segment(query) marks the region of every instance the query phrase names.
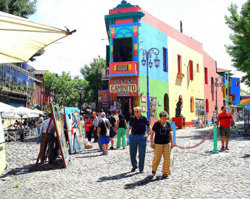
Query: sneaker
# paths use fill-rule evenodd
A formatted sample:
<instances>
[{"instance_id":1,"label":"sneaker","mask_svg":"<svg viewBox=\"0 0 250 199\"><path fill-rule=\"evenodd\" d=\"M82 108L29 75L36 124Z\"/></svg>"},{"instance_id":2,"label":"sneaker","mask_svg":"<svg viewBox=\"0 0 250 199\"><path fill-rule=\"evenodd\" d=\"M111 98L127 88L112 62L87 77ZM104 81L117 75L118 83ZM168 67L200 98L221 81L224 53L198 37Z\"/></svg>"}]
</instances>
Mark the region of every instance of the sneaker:
<instances>
[{"instance_id":1,"label":"sneaker","mask_svg":"<svg viewBox=\"0 0 250 199\"><path fill-rule=\"evenodd\" d=\"M225 150L229 150L228 146L226 146Z\"/></svg>"},{"instance_id":2,"label":"sneaker","mask_svg":"<svg viewBox=\"0 0 250 199\"><path fill-rule=\"evenodd\" d=\"M131 172L135 172L136 169L138 169L133 167L131 171Z\"/></svg>"},{"instance_id":3,"label":"sneaker","mask_svg":"<svg viewBox=\"0 0 250 199\"><path fill-rule=\"evenodd\" d=\"M223 145L220 150L221 151L225 151L223 150L225 149Z\"/></svg>"},{"instance_id":4,"label":"sneaker","mask_svg":"<svg viewBox=\"0 0 250 199\"><path fill-rule=\"evenodd\" d=\"M162 177L162 179L167 179L168 177L168 175L167 174L163 174Z\"/></svg>"},{"instance_id":5,"label":"sneaker","mask_svg":"<svg viewBox=\"0 0 250 199\"><path fill-rule=\"evenodd\" d=\"M144 171L142 170L138 171L141 173L144 173Z\"/></svg>"},{"instance_id":6,"label":"sneaker","mask_svg":"<svg viewBox=\"0 0 250 199\"><path fill-rule=\"evenodd\" d=\"M110 147L110 150L114 150L114 147Z\"/></svg>"},{"instance_id":7,"label":"sneaker","mask_svg":"<svg viewBox=\"0 0 250 199\"><path fill-rule=\"evenodd\" d=\"M122 148L125 149L125 147Z\"/></svg>"}]
</instances>

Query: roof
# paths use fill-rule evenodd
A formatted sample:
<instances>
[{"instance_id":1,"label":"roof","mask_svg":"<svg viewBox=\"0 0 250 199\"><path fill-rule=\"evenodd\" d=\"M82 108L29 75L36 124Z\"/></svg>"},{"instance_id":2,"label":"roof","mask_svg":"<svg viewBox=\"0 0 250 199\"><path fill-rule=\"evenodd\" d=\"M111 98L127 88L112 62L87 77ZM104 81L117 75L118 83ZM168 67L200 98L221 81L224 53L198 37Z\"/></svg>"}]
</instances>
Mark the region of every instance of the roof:
<instances>
[{"instance_id":1,"label":"roof","mask_svg":"<svg viewBox=\"0 0 250 199\"><path fill-rule=\"evenodd\" d=\"M217 72L230 72L231 70L219 68L217 68Z\"/></svg>"},{"instance_id":2,"label":"roof","mask_svg":"<svg viewBox=\"0 0 250 199\"><path fill-rule=\"evenodd\" d=\"M37 70L33 72L35 73L33 74L37 75L42 74L43 75L48 72L50 71L46 70Z\"/></svg>"}]
</instances>

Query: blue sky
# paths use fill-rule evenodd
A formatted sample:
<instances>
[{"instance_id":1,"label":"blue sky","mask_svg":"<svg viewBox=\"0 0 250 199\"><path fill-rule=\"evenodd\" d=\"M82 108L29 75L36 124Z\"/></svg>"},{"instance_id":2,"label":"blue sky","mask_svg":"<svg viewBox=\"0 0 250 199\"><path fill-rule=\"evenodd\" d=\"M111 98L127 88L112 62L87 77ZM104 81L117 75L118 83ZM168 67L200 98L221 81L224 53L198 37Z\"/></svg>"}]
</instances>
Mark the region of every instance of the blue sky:
<instances>
[{"instance_id":1,"label":"blue sky","mask_svg":"<svg viewBox=\"0 0 250 199\"><path fill-rule=\"evenodd\" d=\"M34 15L30 16L31 20L44 24L64 29L65 26L71 30L76 29L78 31L71 36L47 47L44 55L38 58L36 62L29 63L39 69L48 70L52 72L56 72L60 74L63 71L69 72L73 75L80 75L80 68L89 63L99 55L105 59L105 47L108 43L104 19L104 15L108 14L109 10L115 7L122 0L38 0L37 11ZM243 75L231 67L231 59L226 52L225 45L230 43L229 37L230 31L225 23L224 16L229 14L228 9L232 1L240 7L247 0L155 0L129 0L128 2L135 5L139 5L143 9L173 27L179 30L179 21L182 20L183 24L183 33L201 42L205 51L216 60L219 68L226 68L231 69L235 76L240 77ZM246 86L242 85L243 89L249 89Z\"/></svg>"}]
</instances>

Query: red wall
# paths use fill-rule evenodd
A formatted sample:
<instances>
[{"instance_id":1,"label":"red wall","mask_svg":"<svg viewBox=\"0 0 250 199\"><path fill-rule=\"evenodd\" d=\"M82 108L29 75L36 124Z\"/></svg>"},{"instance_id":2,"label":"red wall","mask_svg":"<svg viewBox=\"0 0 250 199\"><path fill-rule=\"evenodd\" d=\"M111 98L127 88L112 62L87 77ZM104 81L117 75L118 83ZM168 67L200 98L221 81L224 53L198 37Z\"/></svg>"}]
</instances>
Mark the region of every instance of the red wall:
<instances>
[{"instance_id":1,"label":"red wall","mask_svg":"<svg viewBox=\"0 0 250 199\"><path fill-rule=\"evenodd\" d=\"M216 64L215 62L207 53L203 52L204 63L204 67L207 67L208 71L208 84L205 84L205 74L204 77L204 90L205 94L204 97L205 97L204 101L206 102L206 99L208 99L209 105L208 120L211 120L213 116L213 111L215 110L216 98L216 88L214 85L214 99L213 101L212 96L211 77L213 77L214 79L214 84L215 82L215 78L219 76L216 72ZM217 90L217 96L218 104L217 102L218 109L218 113L220 113L220 109L223 103L223 95L221 87L218 87Z\"/></svg>"}]
</instances>

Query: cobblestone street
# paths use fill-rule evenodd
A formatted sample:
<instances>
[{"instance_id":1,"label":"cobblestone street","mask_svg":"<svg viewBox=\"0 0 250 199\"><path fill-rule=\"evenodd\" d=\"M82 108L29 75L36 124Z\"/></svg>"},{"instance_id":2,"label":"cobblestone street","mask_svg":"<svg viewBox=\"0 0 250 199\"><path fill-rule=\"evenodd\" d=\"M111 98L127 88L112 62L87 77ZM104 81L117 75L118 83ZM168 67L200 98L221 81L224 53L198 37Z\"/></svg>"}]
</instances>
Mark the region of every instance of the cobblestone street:
<instances>
[{"instance_id":1,"label":"cobblestone street","mask_svg":"<svg viewBox=\"0 0 250 199\"><path fill-rule=\"evenodd\" d=\"M8 167L0 178L0 199L5 199L50 198L116 198L190 198L250 198L250 138L234 132L229 147L229 152L221 152L217 154L212 154L213 144L212 134L206 142L194 149L185 150L174 148L174 165L172 169L172 174L166 181L159 178L149 182L147 178L151 173L151 166L153 155L153 151L148 145L147 150L144 173L140 174L138 171L134 173L130 172L131 168L128 145L125 150L121 149L114 150L109 152L108 156L101 156L97 149L97 144L91 149L75 155L71 155L71 161L67 169L63 169L48 165L39 165L38 171L34 169L39 147L34 138L23 142L10 142L6 144L6 154ZM209 131L209 129L198 130L194 128L189 128L185 130L178 130L176 140L178 145L185 146L191 146L201 141ZM161 165L157 172L157 176L161 176ZM221 146L218 141L218 148ZM17 183L18 187L14 188Z\"/></svg>"}]
</instances>

